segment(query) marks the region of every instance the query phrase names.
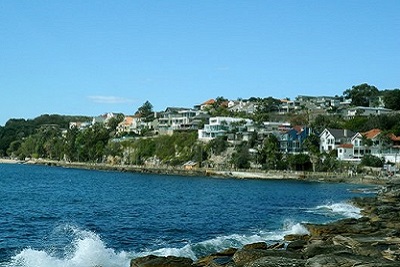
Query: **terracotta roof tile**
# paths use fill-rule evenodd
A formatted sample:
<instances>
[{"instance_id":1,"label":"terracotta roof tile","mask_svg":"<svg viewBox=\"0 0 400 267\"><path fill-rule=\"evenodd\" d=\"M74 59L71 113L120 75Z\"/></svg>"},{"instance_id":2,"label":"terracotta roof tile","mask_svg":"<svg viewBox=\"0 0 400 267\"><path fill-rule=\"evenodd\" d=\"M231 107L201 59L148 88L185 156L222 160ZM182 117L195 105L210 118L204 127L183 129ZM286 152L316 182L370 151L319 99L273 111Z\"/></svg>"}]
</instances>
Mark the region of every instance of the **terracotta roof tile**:
<instances>
[{"instance_id":1,"label":"terracotta roof tile","mask_svg":"<svg viewBox=\"0 0 400 267\"><path fill-rule=\"evenodd\" d=\"M381 130L379 129L370 129L372 130L362 133L363 136L368 139L372 139L378 136L381 132Z\"/></svg>"},{"instance_id":2,"label":"terracotta roof tile","mask_svg":"<svg viewBox=\"0 0 400 267\"><path fill-rule=\"evenodd\" d=\"M353 148L353 144L342 144L340 145L336 146L339 148Z\"/></svg>"},{"instance_id":3,"label":"terracotta roof tile","mask_svg":"<svg viewBox=\"0 0 400 267\"><path fill-rule=\"evenodd\" d=\"M210 99L201 104L204 105L211 105L215 103L216 101L214 99Z\"/></svg>"}]
</instances>

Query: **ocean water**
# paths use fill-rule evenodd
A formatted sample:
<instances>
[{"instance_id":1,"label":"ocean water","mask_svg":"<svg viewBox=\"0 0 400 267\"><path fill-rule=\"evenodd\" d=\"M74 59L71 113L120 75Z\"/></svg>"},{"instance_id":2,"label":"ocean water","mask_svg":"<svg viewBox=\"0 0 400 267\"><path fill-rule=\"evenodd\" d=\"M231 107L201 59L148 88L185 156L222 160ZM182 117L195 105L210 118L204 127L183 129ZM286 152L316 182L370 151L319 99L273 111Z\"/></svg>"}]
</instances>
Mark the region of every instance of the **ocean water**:
<instances>
[{"instance_id":1,"label":"ocean water","mask_svg":"<svg viewBox=\"0 0 400 267\"><path fill-rule=\"evenodd\" d=\"M0 266L21 267L128 267L130 259L151 254L183 256L194 259L230 247L239 247L245 244L261 241L271 243L282 241L284 234L308 232L301 223L325 223L343 218L360 216L360 210L346 202L351 198L360 194L353 193L355 189L365 188L364 195L372 188L356 185L301 182L297 181L220 179L205 177L188 177L85 170L29 165L0 164Z\"/></svg>"}]
</instances>

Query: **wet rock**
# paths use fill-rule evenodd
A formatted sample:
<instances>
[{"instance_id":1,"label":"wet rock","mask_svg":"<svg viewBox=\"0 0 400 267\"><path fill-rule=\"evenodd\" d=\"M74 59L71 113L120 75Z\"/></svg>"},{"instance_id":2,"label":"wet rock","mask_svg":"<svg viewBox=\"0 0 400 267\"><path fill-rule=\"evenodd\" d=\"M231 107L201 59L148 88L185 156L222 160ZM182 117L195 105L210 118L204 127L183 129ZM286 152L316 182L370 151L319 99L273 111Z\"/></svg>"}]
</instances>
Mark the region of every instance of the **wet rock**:
<instances>
[{"instance_id":1,"label":"wet rock","mask_svg":"<svg viewBox=\"0 0 400 267\"><path fill-rule=\"evenodd\" d=\"M350 253L354 252L350 249L339 245L335 245L331 242L327 242L322 241L318 242L315 242L308 245L304 250L304 257L306 258L310 258L314 257L318 255L324 255L336 253Z\"/></svg>"},{"instance_id":2,"label":"wet rock","mask_svg":"<svg viewBox=\"0 0 400 267\"><path fill-rule=\"evenodd\" d=\"M256 243L248 244L244 246L243 245L243 249L247 250L252 249L268 249L268 245L264 242L258 242Z\"/></svg>"},{"instance_id":3,"label":"wet rock","mask_svg":"<svg viewBox=\"0 0 400 267\"><path fill-rule=\"evenodd\" d=\"M210 255L202 258L197 261L193 265L193 267L221 267L228 266L233 262L232 258L235 253L236 253L237 249L235 248L229 248L229 249L216 253Z\"/></svg>"},{"instance_id":4,"label":"wet rock","mask_svg":"<svg viewBox=\"0 0 400 267\"><path fill-rule=\"evenodd\" d=\"M286 246L285 245L284 243L274 243L276 244L269 245L267 249L273 249L271 250L278 249L282 249Z\"/></svg>"},{"instance_id":5,"label":"wet rock","mask_svg":"<svg viewBox=\"0 0 400 267\"><path fill-rule=\"evenodd\" d=\"M251 263L261 258L270 257L281 258L298 259L302 259L303 257L302 253L297 253L284 250L268 250L248 249L246 250L244 249L240 250L239 250L234 254L233 259L234 262L237 267L244 266L249 263Z\"/></svg>"},{"instance_id":6,"label":"wet rock","mask_svg":"<svg viewBox=\"0 0 400 267\"><path fill-rule=\"evenodd\" d=\"M302 240L308 241L310 237L311 236L307 234L303 235L293 234L288 234L290 235L285 235L284 238L285 241L289 241Z\"/></svg>"},{"instance_id":7,"label":"wet rock","mask_svg":"<svg viewBox=\"0 0 400 267\"><path fill-rule=\"evenodd\" d=\"M307 242L303 240L298 240L291 242L287 245L287 248L286 246L287 251L301 251L307 244Z\"/></svg>"},{"instance_id":8,"label":"wet rock","mask_svg":"<svg viewBox=\"0 0 400 267\"><path fill-rule=\"evenodd\" d=\"M334 245L338 245L343 246L348 248L353 249L361 245L360 244L360 243L353 239L349 237L345 237L340 235L337 235L332 238L332 241Z\"/></svg>"},{"instance_id":9,"label":"wet rock","mask_svg":"<svg viewBox=\"0 0 400 267\"><path fill-rule=\"evenodd\" d=\"M131 260L131 262L130 267L191 267L193 262L194 261L188 258L171 256L165 257L156 256L152 255L148 255L150 256L147 256Z\"/></svg>"},{"instance_id":10,"label":"wet rock","mask_svg":"<svg viewBox=\"0 0 400 267\"><path fill-rule=\"evenodd\" d=\"M344 253L340 254L326 254L318 255L312 258L308 259L305 264L305 267L354 267L354 266L361 267L392 267L399 266L398 263L388 261L369 257L357 256L353 254L349 253Z\"/></svg>"},{"instance_id":11,"label":"wet rock","mask_svg":"<svg viewBox=\"0 0 400 267\"><path fill-rule=\"evenodd\" d=\"M306 261L302 259L296 259L281 257L263 257L245 265L245 267L304 267Z\"/></svg>"}]
</instances>

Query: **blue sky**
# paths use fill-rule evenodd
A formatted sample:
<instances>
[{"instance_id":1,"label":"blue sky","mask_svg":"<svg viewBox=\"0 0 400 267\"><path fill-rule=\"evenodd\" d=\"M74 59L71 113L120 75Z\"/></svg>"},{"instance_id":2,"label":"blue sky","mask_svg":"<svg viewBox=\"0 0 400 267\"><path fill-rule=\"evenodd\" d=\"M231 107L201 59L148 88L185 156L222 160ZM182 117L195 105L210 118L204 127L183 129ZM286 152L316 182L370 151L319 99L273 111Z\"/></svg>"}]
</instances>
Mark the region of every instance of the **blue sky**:
<instances>
[{"instance_id":1,"label":"blue sky","mask_svg":"<svg viewBox=\"0 0 400 267\"><path fill-rule=\"evenodd\" d=\"M4 125L9 118L33 118L42 114L86 115L92 116L110 112L121 112L132 115L147 99L153 104L155 110L163 110L169 106L191 107L212 98L221 96L231 99L258 97L294 98L298 95L339 95L352 86L366 82L381 89L400 88L400 1L369 1L365 0L327 1L315 0L291 1L179 0L159 1L145 0L110 1L80 0L59 1L39 0L1 0L0 8L0 125Z\"/></svg>"}]
</instances>

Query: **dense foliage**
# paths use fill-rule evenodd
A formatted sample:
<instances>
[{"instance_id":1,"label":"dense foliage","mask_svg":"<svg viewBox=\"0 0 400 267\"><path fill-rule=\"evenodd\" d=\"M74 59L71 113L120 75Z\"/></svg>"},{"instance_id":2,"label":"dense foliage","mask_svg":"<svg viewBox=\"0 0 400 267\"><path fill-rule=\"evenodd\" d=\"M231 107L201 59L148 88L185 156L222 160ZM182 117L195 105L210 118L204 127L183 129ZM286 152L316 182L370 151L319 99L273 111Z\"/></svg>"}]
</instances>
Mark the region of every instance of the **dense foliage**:
<instances>
[{"instance_id":1,"label":"dense foliage","mask_svg":"<svg viewBox=\"0 0 400 267\"><path fill-rule=\"evenodd\" d=\"M228 108L228 99L218 96L215 102L208 108L209 116L227 116L253 119L256 126L270 119L289 121L294 125L309 125L314 133L306 139L299 154L293 155L283 153L280 149L279 141L274 134L260 136L255 131L247 141L241 141L246 127L243 122L234 123L226 136L220 136L207 143L198 142L196 131L175 131L173 135L153 135L150 128L134 135L120 136L116 134L118 125L124 118L123 113L111 118L106 124L98 123L82 129L68 127L70 122L91 122L91 117L77 116L43 115L31 120L19 119L10 119L0 130L0 155L19 159L36 158L82 162L126 164L162 164L172 166L180 166L189 161L197 162L201 166L213 166L215 157L224 161L220 166L244 169L255 167L267 170L332 171L349 167L338 161L335 154L320 153L319 148L319 133L326 128L338 128L349 129L355 132L365 132L374 128L378 128L388 134L400 135L400 114L373 116L357 116L347 120L340 112L315 116L309 123L309 114L304 106L300 111L279 117L279 108L280 100L271 97L240 100L241 104L253 103L253 112L246 111L233 111ZM375 87L367 84L361 84L344 91L343 96L351 99L354 106L374 106L383 100L385 107L395 110L400 110L400 89L380 91ZM153 105L147 100L136 112L143 122L149 123L154 117ZM381 159L370 156L364 156L362 165L380 167L383 163Z\"/></svg>"}]
</instances>

